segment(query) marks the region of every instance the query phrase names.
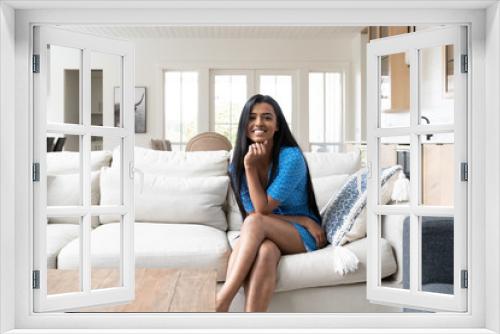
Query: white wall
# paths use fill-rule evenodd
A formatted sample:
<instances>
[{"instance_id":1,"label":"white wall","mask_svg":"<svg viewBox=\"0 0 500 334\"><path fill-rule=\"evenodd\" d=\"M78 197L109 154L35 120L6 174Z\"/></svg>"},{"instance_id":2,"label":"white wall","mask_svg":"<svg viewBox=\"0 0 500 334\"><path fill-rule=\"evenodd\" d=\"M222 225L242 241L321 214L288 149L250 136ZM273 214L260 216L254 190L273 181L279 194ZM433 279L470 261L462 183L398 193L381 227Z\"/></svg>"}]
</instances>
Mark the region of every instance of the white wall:
<instances>
[{"instance_id":1,"label":"white wall","mask_svg":"<svg viewBox=\"0 0 500 334\"><path fill-rule=\"evenodd\" d=\"M366 141L366 124L364 124L366 117L366 105L365 101L366 83L366 45L368 42L368 38L367 34L357 34L352 39L351 43L352 53L352 57L350 81L350 102L347 109L348 111L345 116L345 141Z\"/></svg>"},{"instance_id":2,"label":"white wall","mask_svg":"<svg viewBox=\"0 0 500 334\"><path fill-rule=\"evenodd\" d=\"M203 67L209 68L215 64L225 64L229 65L246 64L252 67L263 63L306 63L312 66L329 62L352 62L352 34L339 34L338 38L325 40L271 39L143 39L132 40L135 44L136 70L135 76L136 86L147 86L146 116L147 120L147 132L143 134L136 134L136 145L148 147L151 138L162 138L163 134L162 114L163 110L161 71L175 64L196 64ZM352 100L348 95L347 100Z\"/></svg>"}]
</instances>

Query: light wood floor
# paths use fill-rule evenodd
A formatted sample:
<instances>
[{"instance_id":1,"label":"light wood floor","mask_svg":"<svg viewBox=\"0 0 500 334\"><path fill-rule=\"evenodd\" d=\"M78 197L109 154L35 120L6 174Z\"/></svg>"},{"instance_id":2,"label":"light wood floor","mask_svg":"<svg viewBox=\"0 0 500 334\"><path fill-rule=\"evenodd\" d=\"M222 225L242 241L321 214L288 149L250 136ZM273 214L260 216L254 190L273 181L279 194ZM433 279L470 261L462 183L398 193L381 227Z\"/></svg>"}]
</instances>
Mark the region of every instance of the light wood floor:
<instances>
[{"instance_id":1,"label":"light wood floor","mask_svg":"<svg viewBox=\"0 0 500 334\"><path fill-rule=\"evenodd\" d=\"M104 306L81 309L76 312L215 312L216 276L216 270L191 269L136 268L135 283L135 299L132 303L110 306ZM49 295L62 293L79 291L79 272L75 270L64 270L48 269L48 284L47 289ZM93 269L92 274L92 289L97 289L117 287L119 282L119 271L115 269Z\"/></svg>"}]
</instances>

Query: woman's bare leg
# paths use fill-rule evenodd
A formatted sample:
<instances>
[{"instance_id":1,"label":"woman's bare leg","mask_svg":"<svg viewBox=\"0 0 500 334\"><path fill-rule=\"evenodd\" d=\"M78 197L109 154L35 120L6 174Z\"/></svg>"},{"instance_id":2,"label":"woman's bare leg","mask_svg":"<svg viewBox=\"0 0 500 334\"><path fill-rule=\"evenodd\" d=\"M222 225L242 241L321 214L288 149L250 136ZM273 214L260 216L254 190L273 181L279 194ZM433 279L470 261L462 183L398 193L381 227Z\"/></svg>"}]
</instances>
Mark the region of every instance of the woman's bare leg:
<instances>
[{"instance_id":1,"label":"woman's bare leg","mask_svg":"<svg viewBox=\"0 0 500 334\"><path fill-rule=\"evenodd\" d=\"M266 312L272 297L276 285L277 271L277 266L281 257L281 252L276 244L267 238L261 245L258 251L256 259L250 273L247 278L245 285L245 294L246 298L245 303L245 312Z\"/></svg>"},{"instance_id":2,"label":"woman's bare leg","mask_svg":"<svg viewBox=\"0 0 500 334\"><path fill-rule=\"evenodd\" d=\"M216 299L216 311L227 311L233 298L249 273L256 256L261 243L267 238L275 243L283 254L291 254L303 252L305 251L301 238L296 229L289 223L283 220L277 218L259 214L251 214L246 218L242 227L239 241L240 247L231 269L226 278L224 285L218 293Z\"/></svg>"},{"instance_id":3,"label":"woman's bare leg","mask_svg":"<svg viewBox=\"0 0 500 334\"><path fill-rule=\"evenodd\" d=\"M235 258L237 259L240 246L239 237L234 243L230 256L228 262L228 264L226 272L226 277L229 276L229 275L232 270Z\"/></svg>"}]
</instances>

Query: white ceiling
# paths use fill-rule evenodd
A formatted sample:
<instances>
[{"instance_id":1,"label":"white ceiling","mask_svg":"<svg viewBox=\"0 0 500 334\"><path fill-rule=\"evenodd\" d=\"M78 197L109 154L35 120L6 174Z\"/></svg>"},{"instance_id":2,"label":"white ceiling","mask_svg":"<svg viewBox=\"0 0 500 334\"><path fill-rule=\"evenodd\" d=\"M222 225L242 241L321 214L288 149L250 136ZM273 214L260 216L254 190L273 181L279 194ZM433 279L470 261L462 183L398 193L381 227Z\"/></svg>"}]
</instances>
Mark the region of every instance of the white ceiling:
<instances>
[{"instance_id":1,"label":"white ceiling","mask_svg":"<svg viewBox=\"0 0 500 334\"><path fill-rule=\"evenodd\" d=\"M245 38L252 39L329 39L337 37L344 34L353 34L361 32L364 27L317 27L291 26L287 27L229 26L224 27L218 26L114 26L83 26L72 25L70 26L60 26L60 28L103 36L127 39L155 38L186 39L234 38L239 39Z\"/></svg>"}]
</instances>

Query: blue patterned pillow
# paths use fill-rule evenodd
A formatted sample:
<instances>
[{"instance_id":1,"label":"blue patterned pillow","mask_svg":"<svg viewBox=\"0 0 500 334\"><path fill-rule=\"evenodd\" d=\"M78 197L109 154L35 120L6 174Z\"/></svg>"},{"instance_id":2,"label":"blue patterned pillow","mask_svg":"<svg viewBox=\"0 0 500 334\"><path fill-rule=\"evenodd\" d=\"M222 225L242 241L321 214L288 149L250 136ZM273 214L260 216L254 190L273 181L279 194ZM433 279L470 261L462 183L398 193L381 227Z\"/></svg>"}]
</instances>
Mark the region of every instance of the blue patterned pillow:
<instances>
[{"instance_id":1,"label":"blue patterned pillow","mask_svg":"<svg viewBox=\"0 0 500 334\"><path fill-rule=\"evenodd\" d=\"M367 190L366 192L368 170L364 168L350 176L342 187L328 202L321 213L322 225L325 230L328 241L334 246L340 246L348 242L365 236L366 232L366 216ZM394 181L402 170L401 166L398 165L383 169L381 179L382 191L386 190L390 191L393 189L387 189L388 181L394 176ZM388 196L382 196L384 199Z\"/></svg>"}]
</instances>

